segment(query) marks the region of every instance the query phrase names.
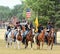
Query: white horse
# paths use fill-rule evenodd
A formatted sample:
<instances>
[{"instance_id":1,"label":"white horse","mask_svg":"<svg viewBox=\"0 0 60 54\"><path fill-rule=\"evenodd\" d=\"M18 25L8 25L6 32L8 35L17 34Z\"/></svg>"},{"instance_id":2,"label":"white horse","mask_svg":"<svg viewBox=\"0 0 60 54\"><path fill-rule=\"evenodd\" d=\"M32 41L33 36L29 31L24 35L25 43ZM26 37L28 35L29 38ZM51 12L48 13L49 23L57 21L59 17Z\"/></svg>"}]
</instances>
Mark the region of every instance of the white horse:
<instances>
[{"instance_id":1,"label":"white horse","mask_svg":"<svg viewBox=\"0 0 60 54\"><path fill-rule=\"evenodd\" d=\"M15 30L13 28L8 34L6 38L5 36L6 40L6 47L9 47L10 46L11 48L12 44L13 40L14 40L12 35L14 35ZM5 32L7 33L9 31ZM5 34L5 35L6 35L6 34Z\"/></svg>"}]
</instances>

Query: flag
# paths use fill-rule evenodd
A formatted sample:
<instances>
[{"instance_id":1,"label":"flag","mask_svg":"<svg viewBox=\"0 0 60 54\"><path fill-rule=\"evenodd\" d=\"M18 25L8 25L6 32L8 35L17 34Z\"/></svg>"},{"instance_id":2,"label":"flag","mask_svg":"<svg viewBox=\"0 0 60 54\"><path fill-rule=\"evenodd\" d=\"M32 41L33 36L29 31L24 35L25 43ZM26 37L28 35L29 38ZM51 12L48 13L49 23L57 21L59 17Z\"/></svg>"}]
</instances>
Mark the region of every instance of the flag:
<instances>
[{"instance_id":1,"label":"flag","mask_svg":"<svg viewBox=\"0 0 60 54\"><path fill-rule=\"evenodd\" d=\"M30 18L31 17L31 13L30 9L27 9L26 14L26 18Z\"/></svg>"},{"instance_id":2,"label":"flag","mask_svg":"<svg viewBox=\"0 0 60 54\"><path fill-rule=\"evenodd\" d=\"M38 18L36 16L35 23L36 27L38 27Z\"/></svg>"},{"instance_id":3,"label":"flag","mask_svg":"<svg viewBox=\"0 0 60 54\"><path fill-rule=\"evenodd\" d=\"M38 18L36 16L35 23L36 28L35 32L39 31L38 30L37 26L38 28Z\"/></svg>"}]
</instances>

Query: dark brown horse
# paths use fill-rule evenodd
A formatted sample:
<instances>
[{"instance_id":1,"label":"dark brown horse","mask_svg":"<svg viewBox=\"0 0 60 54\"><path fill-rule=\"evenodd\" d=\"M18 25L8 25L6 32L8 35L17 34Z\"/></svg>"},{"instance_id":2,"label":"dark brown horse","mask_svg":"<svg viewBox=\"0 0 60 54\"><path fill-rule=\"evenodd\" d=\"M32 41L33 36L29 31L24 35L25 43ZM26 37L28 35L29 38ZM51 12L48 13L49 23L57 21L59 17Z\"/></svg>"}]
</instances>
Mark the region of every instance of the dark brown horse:
<instances>
[{"instance_id":1,"label":"dark brown horse","mask_svg":"<svg viewBox=\"0 0 60 54\"><path fill-rule=\"evenodd\" d=\"M40 34L36 37L37 47L37 49L40 49L40 42L42 42L42 47L43 49L44 41L45 35L44 37L45 33L45 29L43 29Z\"/></svg>"},{"instance_id":2,"label":"dark brown horse","mask_svg":"<svg viewBox=\"0 0 60 54\"><path fill-rule=\"evenodd\" d=\"M48 34L47 38L48 42L48 46L52 45L51 46L51 50L52 50L54 41L54 28L51 28L51 29Z\"/></svg>"},{"instance_id":3,"label":"dark brown horse","mask_svg":"<svg viewBox=\"0 0 60 54\"><path fill-rule=\"evenodd\" d=\"M26 41L25 48L29 47L28 46L28 42L30 41L31 43L31 47L32 49L33 38L32 31L32 27L26 36Z\"/></svg>"}]
</instances>

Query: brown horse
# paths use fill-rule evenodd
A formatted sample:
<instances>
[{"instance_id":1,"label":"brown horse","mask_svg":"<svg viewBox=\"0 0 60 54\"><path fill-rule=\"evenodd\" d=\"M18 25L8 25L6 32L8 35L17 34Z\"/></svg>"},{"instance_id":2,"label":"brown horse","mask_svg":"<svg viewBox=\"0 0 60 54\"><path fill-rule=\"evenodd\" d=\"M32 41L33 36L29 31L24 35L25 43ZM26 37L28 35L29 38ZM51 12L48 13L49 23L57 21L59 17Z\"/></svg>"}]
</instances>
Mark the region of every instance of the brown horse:
<instances>
[{"instance_id":1,"label":"brown horse","mask_svg":"<svg viewBox=\"0 0 60 54\"><path fill-rule=\"evenodd\" d=\"M22 41L22 38L20 30L19 30L16 38L18 41Z\"/></svg>"},{"instance_id":2,"label":"brown horse","mask_svg":"<svg viewBox=\"0 0 60 54\"><path fill-rule=\"evenodd\" d=\"M48 34L47 38L48 42L48 46L52 45L51 46L51 50L52 50L54 41L54 28L51 28L51 29Z\"/></svg>"},{"instance_id":3,"label":"brown horse","mask_svg":"<svg viewBox=\"0 0 60 54\"><path fill-rule=\"evenodd\" d=\"M21 31L19 29L18 32L16 36L16 42L18 46L18 49L20 49L20 41L22 41ZM16 47L16 46L15 45L15 47Z\"/></svg>"},{"instance_id":4,"label":"brown horse","mask_svg":"<svg viewBox=\"0 0 60 54\"><path fill-rule=\"evenodd\" d=\"M30 41L31 43L31 47L32 49L33 38L32 31L32 27L26 36L26 41L25 48L29 47L28 46L28 42Z\"/></svg>"},{"instance_id":5,"label":"brown horse","mask_svg":"<svg viewBox=\"0 0 60 54\"><path fill-rule=\"evenodd\" d=\"M45 33L45 29L43 29L40 34L36 37L37 49L40 49L40 42L42 42L42 47L43 49L44 41L45 35L44 37Z\"/></svg>"}]
</instances>

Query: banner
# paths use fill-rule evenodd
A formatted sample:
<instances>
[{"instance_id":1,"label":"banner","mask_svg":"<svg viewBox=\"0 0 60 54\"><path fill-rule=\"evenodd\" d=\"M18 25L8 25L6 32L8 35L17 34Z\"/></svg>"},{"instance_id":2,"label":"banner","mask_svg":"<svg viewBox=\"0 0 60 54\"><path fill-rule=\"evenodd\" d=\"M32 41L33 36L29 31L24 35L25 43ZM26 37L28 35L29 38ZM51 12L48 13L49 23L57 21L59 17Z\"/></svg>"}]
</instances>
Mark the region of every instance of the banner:
<instances>
[{"instance_id":1,"label":"banner","mask_svg":"<svg viewBox=\"0 0 60 54\"><path fill-rule=\"evenodd\" d=\"M38 30L38 18L36 16L35 23L36 28L35 32L39 31Z\"/></svg>"}]
</instances>

